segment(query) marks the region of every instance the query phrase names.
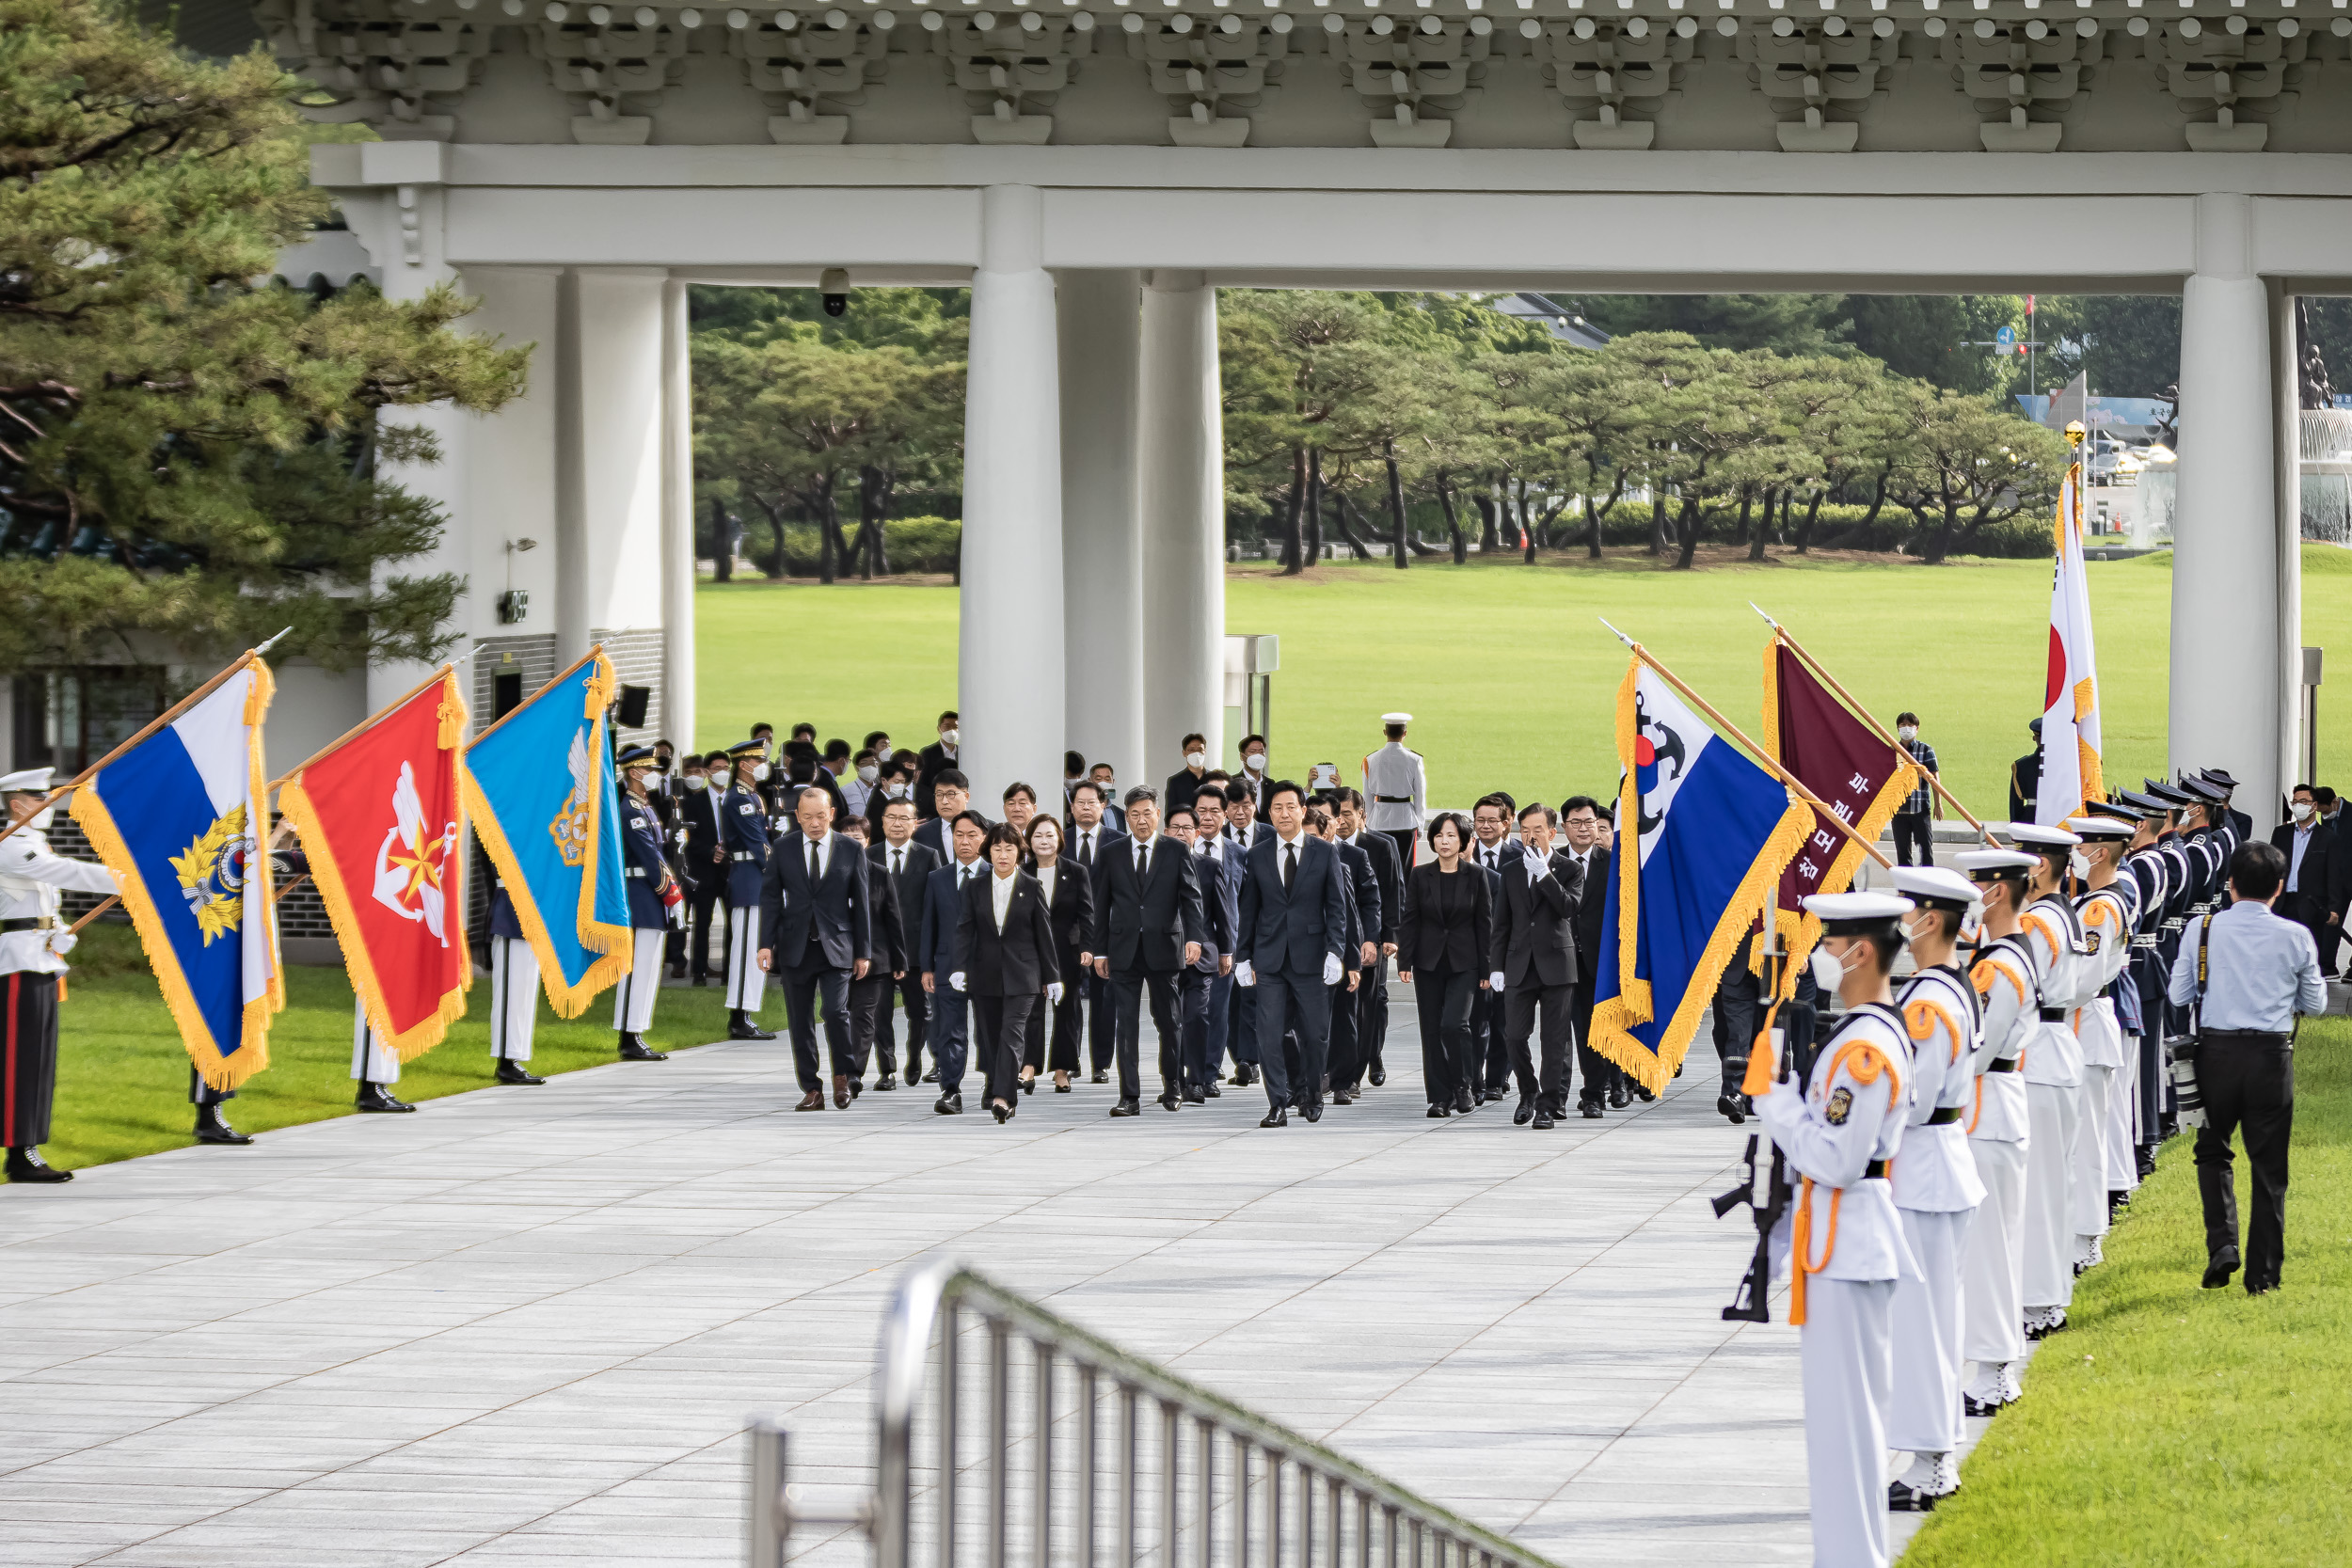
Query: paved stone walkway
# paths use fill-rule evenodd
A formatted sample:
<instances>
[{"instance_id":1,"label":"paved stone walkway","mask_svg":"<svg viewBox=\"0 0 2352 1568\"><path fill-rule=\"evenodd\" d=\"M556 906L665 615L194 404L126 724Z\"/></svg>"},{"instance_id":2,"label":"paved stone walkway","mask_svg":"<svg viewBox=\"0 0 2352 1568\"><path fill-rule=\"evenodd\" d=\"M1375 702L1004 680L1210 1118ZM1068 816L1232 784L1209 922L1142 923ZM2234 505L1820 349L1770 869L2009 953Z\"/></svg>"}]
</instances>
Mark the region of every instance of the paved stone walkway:
<instances>
[{"instance_id":1,"label":"paved stone walkway","mask_svg":"<svg viewBox=\"0 0 2352 1568\"><path fill-rule=\"evenodd\" d=\"M1423 1118L1410 1006L1399 1006L1389 1085L1314 1126L1261 1132L1262 1092L1235 1090L1205 1108L1111 1122L1107 1087L1025 1099L1014 1122L931 1117L929 1093L867 1094L850 1112L799 1115L785 1045L727 1045L433 1102L414 1117L349 1118L273 1133L246 1150L189 1149L91 1170L65 1188L0 1190L0 1564L361 1565L741 1562L742 1423L754 1409L787 1412L803 1480L862 1483L872 1452L866 1381L886 1291L910 1260L946 1251L1120 1342L1282 1420L1566 1564L1802 1562L1808 1555L1795 1332L1719 1320L1753 1232L1708 1211L1741 1145L1713 1110L1709 1051L1658 1104L1536 1134L1492 1107L1462 1119Z\"/></svg>"}]
</instances>

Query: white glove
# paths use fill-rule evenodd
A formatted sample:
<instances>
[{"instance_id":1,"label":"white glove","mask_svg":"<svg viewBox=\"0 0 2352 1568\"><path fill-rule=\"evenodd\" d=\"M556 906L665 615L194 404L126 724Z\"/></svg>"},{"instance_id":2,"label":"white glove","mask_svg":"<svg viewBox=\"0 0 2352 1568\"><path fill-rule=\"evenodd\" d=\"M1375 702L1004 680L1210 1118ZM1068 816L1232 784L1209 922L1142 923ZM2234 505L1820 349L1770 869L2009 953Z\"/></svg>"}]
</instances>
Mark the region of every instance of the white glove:
<instances>
[{"instance_id":1,"label":"white glove","mask_svg":"<svg viewBox=\"0 0 2352 1568\"><path fill-rule=\"evenodd\" d=\"M961 993L965 990L965 974L961 972L953 972L948 977L950 988L954 990Z\"/></svg>"},{"instance_id":2,"label":"white glove","mask_svg":"<svg viewBox=\"0 0 2352 1568\"><path fill-rule=\"evenodd\" d=\"M1343 977L1343 968L1340 956L1334 954L1327 954L1323 969L1323 984L1329 986L1339 983Z\"/></svg>"},{"instance_id":3,"label":"white glove","mask_svg":"<svg viewBox=\"0 0 2352 1568\"><path fill-rule=\"evenodd\" d=\"M1256 979L1253 964L1248 960L1236 960L1233 973L1237 985L1246 988L1255 987Z\"/></svg>"},{"instance_id":4,"label":"white glove","mask_svg":"<svg viewBox=\"0 0 2352 1568\"><path fill-rule=\"evenodd\" d=\"M78 943L78 936L68 929L52 932L47 943L49 951L61 958L71 952Z\"/></svg>"},{"instance_id":5,"label":"white glove","mask_svg":"<svg viewBox=\"0 0 2352 1568\"><path fill-rule=\"evenodd\" d=\"M1060 982L1050 982L1046 988L1046 993L1051 1004L1057 1006L1064 996L1064 985Z\"/></svg>"},{"instance_id":6,"label":"white glove","mask_svg":"<svg viewBox=\"0 0 2352 1568\"><path fill-rule=\"evenodd\" d=\"M1505 990L1505 978L1502 971L1494 971L1488 976L1489 986L1492 990L1499 993Z\"/></svg>"}]
</instances>

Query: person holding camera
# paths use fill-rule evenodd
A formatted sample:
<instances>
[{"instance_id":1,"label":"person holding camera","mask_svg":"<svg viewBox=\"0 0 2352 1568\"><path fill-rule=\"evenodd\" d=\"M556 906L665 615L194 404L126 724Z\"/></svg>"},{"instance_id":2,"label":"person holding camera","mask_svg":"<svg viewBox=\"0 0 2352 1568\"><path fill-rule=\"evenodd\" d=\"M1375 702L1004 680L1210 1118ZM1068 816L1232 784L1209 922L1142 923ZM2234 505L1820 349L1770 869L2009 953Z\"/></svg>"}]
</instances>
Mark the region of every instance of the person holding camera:
<instances>
[{"instance_id":1,"label":"person holding camera","mask_svg":"<svg viewBox=\"0 0 2352 1568\"><path fill-rule=\"evenodd\" d=\"M2168 996L2176 1006L2196 1008L2192 1059L2204 1113L2194 1145L2210 1258L2201 1284L2210 1290L2225 1286L2241 1264L2231 1134L2241 1127L2255 1194L2243 1260L2249 1295L2265 1294L2280 1285L2293 1103L2292 1042L2296 1015L2324 1011L2327 998L2313 941L2306 927L2272 912L2285 877L2286 857L2269 844L2240 846L2228 862L2232 904L2201 918L2185 934L2169 977Z\"/></svg>"}]
</instances>

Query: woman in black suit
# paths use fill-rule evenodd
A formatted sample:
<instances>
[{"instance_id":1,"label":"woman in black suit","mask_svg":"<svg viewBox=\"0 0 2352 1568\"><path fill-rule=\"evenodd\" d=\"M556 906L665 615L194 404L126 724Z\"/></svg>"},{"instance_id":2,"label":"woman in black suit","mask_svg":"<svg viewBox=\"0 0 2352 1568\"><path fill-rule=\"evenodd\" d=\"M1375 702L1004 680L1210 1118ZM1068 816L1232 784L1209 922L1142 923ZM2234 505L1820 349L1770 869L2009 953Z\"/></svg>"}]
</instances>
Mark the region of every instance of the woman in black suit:
<instances>
[{"instance_id":1,"label":"woman in black suit","mask_svg":"<svg viewBox=\"0 0 2352 1568\"><path fill-rule=\"evenodd\" d=\"M1414 865L1408 879L1409 893L1397 933L1400 980L1414 984L1430 1118L1471 1111L1474 1070L1471 1012L1476 991L1486 990L1492 911L1490 875L1463 856L1472 835L1470 824L1456 813L1439 813L1426 831L1436 860Z\"/></svg>"},{"instance_id":2,"label":"woman in black suit","mask_svg":"<svg viewBox=\"0 0 2352 1568\"><path fill-rule=\"evenodd\" d=\"M1033 1011L1028 1025L1020 1083L1024 1093L1033 1093L1037 1073L1047 1066L1047 1035L1051 1033L1051 1065L1056 1093L1072 1093L1071 1075L1078 1070L1083 976L1091 960L1089 946L1093 917L1092 879L1079 865L1060 862L1064 832L1058 820L1040 813L1028 823L1026 869L1038 880L1046 902L1058 966L1049 977L1063 982L1061 1001Z\"/></svg>"},{"instance_id":3,"label":"woman in black suit","mask_svg":"<svg viewBox=\"0 0 2352 1568\"><path fill-rule=\"evenodd\" d=\"M956 938L957 969L949 983L968 997L977 1060L982 1070L991 1110L1000 1123L1009 1120L1015 1110L1020 1045L1041 992L1057 1003L1064 993L1045 899L1037 880L1021 870L1022 846L1019 834L1007 824L992 827L983 845L991 872L965 883Z\"/></svg>"}]
</instances>

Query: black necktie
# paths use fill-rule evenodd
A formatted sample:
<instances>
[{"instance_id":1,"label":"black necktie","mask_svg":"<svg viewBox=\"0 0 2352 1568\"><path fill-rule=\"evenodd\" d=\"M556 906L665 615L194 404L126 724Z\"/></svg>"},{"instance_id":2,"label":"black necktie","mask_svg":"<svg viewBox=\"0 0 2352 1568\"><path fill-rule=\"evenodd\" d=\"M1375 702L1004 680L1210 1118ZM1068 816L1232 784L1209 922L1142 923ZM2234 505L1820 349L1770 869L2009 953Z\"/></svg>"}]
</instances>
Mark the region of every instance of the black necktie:
<instances>
[{"instance_id":1,"label":"black necktie","mask_svg":"<svg viewBox=\"0 0 2352 1568\"><path fill-rule=\"evenodd\" d=\"M892 859L892 874L894 878L903 874L903 848L894 848Z\"/></svg>"},{"instance_id":2,"label":"black necktie","mask_svg":"<svg viewBox=\"0 0 2352 1568\"><path fill-rule=\"evenodd\" d=\"M818 885L820 877L818 843L811 839L808 844L808 879L812 889Z\"/></svg>"},{"instance_id":3,"label":"black necktie","mask_svg":"<svg viewBox=\"0 0 2352 1568\"><path fill-rule=\"evenodd\" d=\"M1092 860L1093 835L1090 832L1081 837L1080 865L1090 869Z\"/></svg>"},{"instance_id":4,"label":"black necktie","mask_svg":"<svg viewBox=\"0 0 2352 1568\"><path fill-rule=\"evenodd\" d=\"M1294 843L1287 846L1283 875L1283 886L1287 892L1293 884L1296 867L1297 845Z\"/></svg>"},{"instance_id":5,"label":"black necktie","mask_svg":"<svg viewBox=\"0 0 2352 1568\"><path fill-rule=\"evenodd\" d=\"M1136 869L1139 879L1147 874L1151 840L1138 841L1136 855Z\"/></svg>"}]
</instances>

